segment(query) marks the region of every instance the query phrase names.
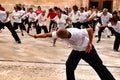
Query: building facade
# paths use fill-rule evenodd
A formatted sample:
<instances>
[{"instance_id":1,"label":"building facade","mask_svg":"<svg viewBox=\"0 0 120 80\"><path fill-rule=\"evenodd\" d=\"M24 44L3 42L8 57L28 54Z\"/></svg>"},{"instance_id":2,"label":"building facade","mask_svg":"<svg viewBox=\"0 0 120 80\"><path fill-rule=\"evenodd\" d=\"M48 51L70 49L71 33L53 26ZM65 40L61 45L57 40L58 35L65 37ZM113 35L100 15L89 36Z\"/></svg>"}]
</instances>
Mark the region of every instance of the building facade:
<instances>
[{"instance_id":1,"label":"building facade","mask_svg":"<svg viewBox=\"0 0 120 80\"><path fill-rule=\"evenodd\" d=\"M7 5L5 6L9 5L18 4L19 3L27 5L39 5L47 8L55 6L62 7L62 8L67 7L71 7L76 4L77 5L80 7L81 6L90 8L91 7L95 6L99 8L100 9L107 8L110 10L108 11L120 10L120 0L0 0L0 4Z\"/></svg>"}]
</instances>

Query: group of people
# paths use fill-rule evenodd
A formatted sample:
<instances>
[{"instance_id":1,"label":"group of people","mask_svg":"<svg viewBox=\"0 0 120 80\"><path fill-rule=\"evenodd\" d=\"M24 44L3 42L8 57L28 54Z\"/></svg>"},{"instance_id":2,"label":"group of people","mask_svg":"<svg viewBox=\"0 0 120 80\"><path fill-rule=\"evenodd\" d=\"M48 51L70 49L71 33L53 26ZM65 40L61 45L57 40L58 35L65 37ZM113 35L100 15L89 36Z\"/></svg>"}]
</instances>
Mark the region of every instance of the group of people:
<instances>
[{"instance_id":1,"label":"group of people","mask_svg":"<svg viewBox=\"0 0 120 80\"><path fill-rule=\"evenodd\" d=\"M67 28L72 28L70 27L81 29L85 28L89 28L91 27L93 28L93 32L95 32L95 37L99 37L98 38L97 44L98 43L102 40L101 39L102 32L106 32L107 33L107 37L110 38L111 35L116 35L115 36L115 40L113 49L116 51L118 51L120 42L118 38L119 38L120 30L120 28L118 27L117 28L117 30L113 28L116 28L111 26L119 26L120 15L120 11L115 11L112 13L108 12L108 9L104 8L102 11L98 10L98 8L94 7L88 10L86 7L80 7L80 10L77 5L75 5L71 8L66 8L62 10L62 9L58 7L54 7L49 9L48 12L46 10L42 10L40 6L39 5L35 11L34 8L31 7L26 9L24 6L25 5L17 4L16 6L15 4L14 10L10 12L11 11L6 11L2 5L0 5L0 24L1 24L0 28L0 32L2 32L1 29L5 27L4 26L8 27L13 36L18 43L22 43L21 42L17 34L16 35L16 30L19 29L20 29L22 37L23 35L24 37L24 33L22 32L27 31L25 32L30 33L31 28L36 29L36 34L40 34L42 29L44 30L44 33L47 33L62 27ZM108 27L107 27L109 23L114 20L110 18L113 18L117 20L116 25L112 25ZM12 26L11 21L9 17L9 13L10 14L12 15L12 20L13 24ZM54 45L55 47L57 38L53 40L53 47ZM49 26L47 26L47 22L48 18L50 19ZM102 27L100 26L104 26L107 25L106 27ZM11 28L9 27L10 25L11 27ZM27 23L27 27L26 25ZM110 33L111 30L111 34Z\"/></svg>"},{"instance_id":2,"label":"group of people","mask_svg":"<svg viewBox=\"0 0 120 80\"><path fill-rule=\"evenodd\" d=\"M104 28L107 32L107 37L110 38L109 29L111 32L111 34L115 36L114 47L112 48L116 51L118 51L120 43L120 11L116 11L113 13L108 12L108 8L107 10L106 8L101 11L100 11L96 8L94 8L90 10L85 10L87 9L83 7L77 8L79 7L75 5L71 8L68 8L64 9L64 11L60 8L58 7L50 8L47 15L46 10L42 10L40 6L38 6L38 8L35 12L33 8L26 9L28 10L26 11L24 7L20 5L16 5L14 8L13 12L9 12L4 10L0 10L0 29L4 28L5 25L8 29L9 29L13 36L16 41L16 42L21 43L21 42L15 30L17 30L19 25L19 27L21 31L21 35L24 36L23 30L25 30L28 34L28 35L33 37L36 38L42 38L51 37L54 39L53 44L53 46L55 46L57 38L60 38L66 41L73 49L66 63L66 70L67 80L75 80L74 72L77 66L79 61L82 59L86 61L89 65L93 67L93 68L97 73L101 79L102 80L115 80L115 79L105 66L103 65L102 61L98 55L92 43L93 37L93 32L95 32L98 37L98 39L97 43L99 43L101 39L101 35L103 31L104 33ZM30 30L32 27L36 29L36 34L30 34ZM48 28L46 23L48 18L50 18L50 24ZM9 17L9 14L13 15L12 16L13 22L13 26ZM44 34L41 34L41 29L45 30L44 31ZM27 28L26 25L26 24L28 24Z\"/></svg>"}]
</instances>

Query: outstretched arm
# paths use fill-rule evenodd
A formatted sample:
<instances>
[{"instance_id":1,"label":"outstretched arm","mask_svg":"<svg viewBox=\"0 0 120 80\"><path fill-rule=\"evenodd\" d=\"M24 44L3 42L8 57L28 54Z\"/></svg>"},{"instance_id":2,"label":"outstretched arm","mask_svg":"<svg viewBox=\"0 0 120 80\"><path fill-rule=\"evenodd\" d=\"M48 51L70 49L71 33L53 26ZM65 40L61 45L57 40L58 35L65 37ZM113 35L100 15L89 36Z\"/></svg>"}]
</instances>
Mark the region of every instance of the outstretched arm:
<instances>
[{"instance_id":1,"label":"outstretched arm","mask_svg":"<svg viewBox=\"0 0 120 80\"><path fill-rule=\"evenodd\" d=\"M43 34L27 34L30 36L36 38L41 38L52 37L52 33L45 33Z\"/></svg>"},{"instance_id":2,"label":"outstretched arm","mask_svg":"<svg viewBox=\"0 0 120 80\"><path fill-rule=\"evenodd\" d=\"M87 53L89 53L92 48L92 44L93 36L93 29L91 28L87 28L88 35L89 37L89 41L88 46L86 50Z\"/></svg>"}]
</instances>

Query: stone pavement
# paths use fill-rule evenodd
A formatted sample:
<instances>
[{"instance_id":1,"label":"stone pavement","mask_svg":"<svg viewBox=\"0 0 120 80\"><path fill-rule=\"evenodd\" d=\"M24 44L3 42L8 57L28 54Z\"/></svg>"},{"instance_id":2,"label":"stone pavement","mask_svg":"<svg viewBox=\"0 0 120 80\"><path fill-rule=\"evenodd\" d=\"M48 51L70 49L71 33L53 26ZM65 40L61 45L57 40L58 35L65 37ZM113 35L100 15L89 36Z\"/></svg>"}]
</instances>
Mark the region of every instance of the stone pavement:
<instances>
[{"instance_id":1,"label":"stone pavement","mask_svg":"<svg viewBox=\"0 0 120 80\"><path fill-rule=\"evenodd\" d=\"M51 47L52 43L52 39L51 38L39 39L35 39L30 37L25 33L24 37L23 35L22 37L20 33L17 34L20 36L22 43L23 44L17 44L12 37L8 29L4 29L2 33L0 33L0 80L66 80L65 65L65 63L68 57L71 50L66 43L59 39L58 40L56 46L57 47ZM117 79L115 80L120 80L120 50L119 48L119 52L114 52L112 49L114 40L114 36L110 37L112 38L107 38L103 33L102 40L100 43L96 43L97 38L94 38L93 43L99 54L99 55L103 61L103 62L114 76ZM95 71L86 63L82 60L81 60L76 70L76 80L100 80ZM34 30L30 32L33 33L36 31Z\"/></svg>"}]
</instances>

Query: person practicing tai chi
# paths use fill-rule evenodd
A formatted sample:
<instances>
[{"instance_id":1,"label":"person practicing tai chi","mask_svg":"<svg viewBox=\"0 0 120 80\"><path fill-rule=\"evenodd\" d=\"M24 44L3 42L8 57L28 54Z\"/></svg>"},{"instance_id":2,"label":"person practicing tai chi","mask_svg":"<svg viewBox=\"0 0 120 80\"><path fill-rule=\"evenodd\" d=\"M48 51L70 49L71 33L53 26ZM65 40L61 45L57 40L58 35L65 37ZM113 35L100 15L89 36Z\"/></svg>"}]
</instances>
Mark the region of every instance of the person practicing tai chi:
<instances>
[{"instance_id":1,"label":"person practicing tai chi","mask_svg":"<svg viewBox=\"0 0 120 80\"><path fill-rule=\"evenodd\" d=\"M113 34L114 34L115 38L113 48L114 51L119 52L118 50L120 45L120 22L116 17L112 17L109 21L109 23L103 26L99 26L103 28L106 27L112 28L110 29Z\"/></svg>"},{"instance_id":2,"label":"person practicing tai chi","mask_svg":"<svg viewBox=\"0 0 120 80\"><path fill-rule=\"evenodd\" d=\"M11 21L9 17L10 12L8 11L1 11L0 9L0 29L4 28L5 25L11 33L15 41L19 44L21 44L21 41L15 30L13 28Z\"/></svg>"},{"instance_id":3,"label":"person practicing tai chi","mask_svg":"<svg viewBox=\"0 0 120 80\"><path fill-rule=\"evenodd\" d=\"M96 50L92 44L93 36L93 32L92 28L82 29L73 28L69 28L65 29L66 28L59 28L58 30L50 33L38 34L28 34L28 35L33 37L36 38L44 38L49 37L56 38L60 38L64 40L68 43L69 43L72 48L73 48L69 56L67 61L66 62L66 72L67 80L75 80L75 77L74 72L80 60L82 59L88 63L97 73L99 76L101 80L115 80L115 78L113 76L106 67L107 66L104 66L102 61L98 55Z\"/></svg>"}]
</instances>

